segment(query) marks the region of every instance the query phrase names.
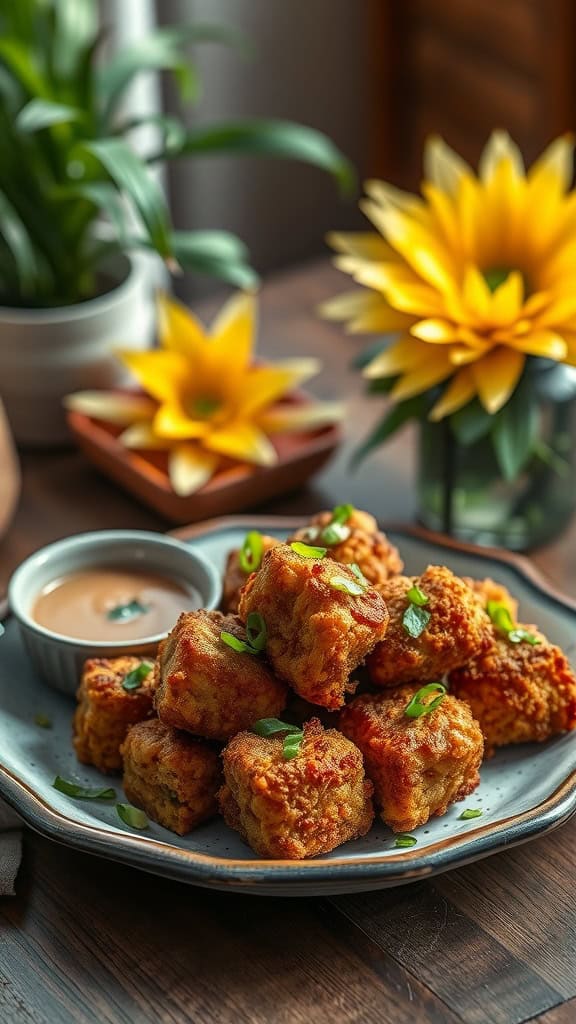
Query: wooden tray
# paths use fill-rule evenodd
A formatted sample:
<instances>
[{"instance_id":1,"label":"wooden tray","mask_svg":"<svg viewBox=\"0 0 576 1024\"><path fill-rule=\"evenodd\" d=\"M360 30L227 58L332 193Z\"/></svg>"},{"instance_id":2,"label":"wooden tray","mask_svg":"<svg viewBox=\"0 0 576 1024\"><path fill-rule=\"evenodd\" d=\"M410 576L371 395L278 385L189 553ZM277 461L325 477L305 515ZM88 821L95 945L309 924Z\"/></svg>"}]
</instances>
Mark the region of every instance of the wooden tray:
<instances>
[{"instance_id":1,"label":"wooden tray","mask_svg":"<svg viewBox=\"0 0 576 1024\"><path fill-rule=\"evenodd\" d=\"M122 429L71 410L67 415L69 429L82 451L95 466L125 489L173 523L184 524L238 512L300 487L327 462L340 443L341 431L337 424L303 433L277 434L270 438L279 456L277 465L270 467L260 467L230 462L222 467L208 483L192 495L184 497L175 494L171 487L167 470L167 457L165 452L127 450L117 439ZM299 393L291 403L309 404L313 401L304 393Z\"/></svg>"}]
</instances>

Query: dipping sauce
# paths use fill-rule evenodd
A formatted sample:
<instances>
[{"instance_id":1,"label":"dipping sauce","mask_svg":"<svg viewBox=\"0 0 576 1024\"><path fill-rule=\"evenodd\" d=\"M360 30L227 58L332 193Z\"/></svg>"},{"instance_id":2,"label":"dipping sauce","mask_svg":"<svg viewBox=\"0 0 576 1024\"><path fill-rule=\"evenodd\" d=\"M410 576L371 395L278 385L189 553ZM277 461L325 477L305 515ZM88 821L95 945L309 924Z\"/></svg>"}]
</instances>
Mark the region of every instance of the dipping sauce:
<instances>
[{"instance_id":1,"label":"dipping sauce","mask_svg":"<svg viewBox=\"0 0 576 1024\"><path fill-rule=\"evenodd\" d=\"M60 577L45 586L34 603L31 614L34 620L40 625L62 635L89 641L116 642L135 640L169 631L175 624L180 612L200 608L201 595L192 587L179 580L132 569L101 566Z\"/></svg>"}]
</instances>

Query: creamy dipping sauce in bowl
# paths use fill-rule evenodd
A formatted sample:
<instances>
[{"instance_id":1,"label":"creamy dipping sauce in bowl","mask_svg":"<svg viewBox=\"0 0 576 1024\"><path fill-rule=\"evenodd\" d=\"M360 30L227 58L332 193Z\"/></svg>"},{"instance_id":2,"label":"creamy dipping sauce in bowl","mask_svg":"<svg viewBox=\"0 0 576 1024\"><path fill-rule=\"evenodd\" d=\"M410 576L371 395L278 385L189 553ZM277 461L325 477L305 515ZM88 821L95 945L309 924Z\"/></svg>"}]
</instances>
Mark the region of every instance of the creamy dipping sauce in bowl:
<instances>
[{"instance_id":1,"label":"creamy dipping sauce in bowl","mask_svg":"<svg viewBox=\"0 0 576 1024\"><path fill-rule=\"evenodd\" d=\"M55 633L84 640L113 642L125 640L134 640L163 633L172 628L181 612L200 608L202 601L198 591L183 581L129 568L101 567L75 572L53 580L42 589L31 610L32 618L39 624Z\"/></svg>"}]
</instances>

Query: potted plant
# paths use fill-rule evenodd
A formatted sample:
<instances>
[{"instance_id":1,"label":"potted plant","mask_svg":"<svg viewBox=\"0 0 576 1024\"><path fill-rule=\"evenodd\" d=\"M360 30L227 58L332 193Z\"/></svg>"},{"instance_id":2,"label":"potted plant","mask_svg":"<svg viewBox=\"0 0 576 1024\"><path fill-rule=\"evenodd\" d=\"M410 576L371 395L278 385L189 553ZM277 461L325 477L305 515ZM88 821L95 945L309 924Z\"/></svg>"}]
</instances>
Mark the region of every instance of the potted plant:
<instances>
[{"instance_id":1,"label":"potted plant","mask_svg":"<svg viewBox=\"0 0 576 1024\"><path fill-rule=\"evenodd\" d=\"M241 240L226 231L175 231L152 168L166 160L213 153L257 153L301 159L328 171L346 188L352 179L349 163L323 134L290 122L259 120L206 125L188 130L177 118L157 115L132 120L122 114L122 98L135 76L144 71L165 70L175 74L185 100L193 100L198 79L186 53L194 42L237 43L237 35L219 26L201 24L166 27L104 60L101 51L105 32L99 29L96 0L17 0L0 0L0 128L4 146L0 170L0 390L17 442L48 445L68 439L60 398L74 390L118 385L120 368L109 349L120 341L144 348L150 339L152 320L145 275L134 254L155 252L171 271L186 267L217 277L245 289L258 282ZM162 143L152 152L140 156L131 145L131 131L145 123L155 123Z\"/></svg>"}]
</instances>

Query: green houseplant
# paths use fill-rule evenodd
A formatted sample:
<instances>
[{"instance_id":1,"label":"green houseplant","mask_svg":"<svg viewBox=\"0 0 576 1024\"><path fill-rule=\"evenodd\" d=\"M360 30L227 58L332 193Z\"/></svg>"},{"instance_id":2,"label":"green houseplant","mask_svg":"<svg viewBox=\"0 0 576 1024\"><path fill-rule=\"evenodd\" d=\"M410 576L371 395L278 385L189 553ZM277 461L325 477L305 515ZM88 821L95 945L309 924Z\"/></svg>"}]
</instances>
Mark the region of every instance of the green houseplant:
<instances>
[{"instance_id":1,"label":"green houseplant","mask_svg":"<svg viewBox=\"0 0 576 1024\"><path fill-rule=\"evenodd\" d=\"M135 271L132 253L142 250L156 253L172 272L184 267L220 278L238 287L253 287L257 280L242 241L226 231L181 232L173 228L165 199L152 170L165 160L228 152L294 157L330 172L345 190L353 179L348 162L323 134L290 122L263 120L221 123L188 129L178 118L158 115L134 119L123 113L122 102L130 82L143 71L164 70L174 74L185 102L193 102L198 92L198 77L188 52L193 43L243 44L236 33L218 25L196 24L165 27L123 51L107 56L106 29L99 26L96 0L0 0L0 125L4 154L0 166L0 350L0 388L18 440L45 443L65 438L59 405L61 395L78 387L113 386L117 370L107 351L127 324L137 345L150 339L145 284ZM161 141L154 151L143 155L133 150L131 132L145 123L154 123ZM72 354L79 337L81 347L77 358Z\"/></svg>"}]
</instances>

